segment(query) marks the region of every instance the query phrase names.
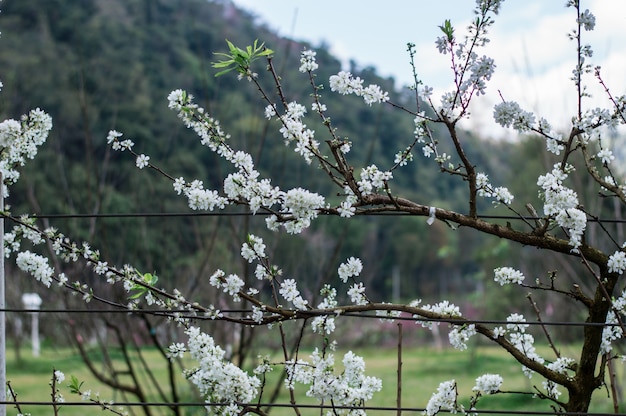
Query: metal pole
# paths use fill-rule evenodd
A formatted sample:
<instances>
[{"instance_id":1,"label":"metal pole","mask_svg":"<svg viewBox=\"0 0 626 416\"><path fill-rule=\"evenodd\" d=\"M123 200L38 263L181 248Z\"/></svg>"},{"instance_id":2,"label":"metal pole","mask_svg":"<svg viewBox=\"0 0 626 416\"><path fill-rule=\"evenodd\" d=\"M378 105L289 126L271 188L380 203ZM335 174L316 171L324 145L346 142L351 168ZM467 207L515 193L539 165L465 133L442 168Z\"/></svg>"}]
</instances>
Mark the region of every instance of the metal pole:
<instances>
[{"instance_id":1,"label":"metal pole","mask_svg":"<svg viewBox=\"0 0 626 416\"><path fill-rule=\"evenodd\" d=\"M6 360L6 328L5 311L6 307L5 294L4 242L4 217L0 215L0 402L6 402L7 398ZM4 211L4 198L3 191L4 185L2 176L0 173L0 211ZM0 404L0 416L6 416L6 404Z\"/></svg>"}]
</instances>

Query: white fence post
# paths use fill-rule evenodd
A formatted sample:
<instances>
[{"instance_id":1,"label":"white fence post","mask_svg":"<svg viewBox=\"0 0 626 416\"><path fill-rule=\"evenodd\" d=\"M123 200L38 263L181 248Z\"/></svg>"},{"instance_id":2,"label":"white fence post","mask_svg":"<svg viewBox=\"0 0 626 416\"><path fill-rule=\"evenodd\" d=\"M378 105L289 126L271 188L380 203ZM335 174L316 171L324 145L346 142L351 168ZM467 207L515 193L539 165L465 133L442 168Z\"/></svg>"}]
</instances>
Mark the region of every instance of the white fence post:
<instances>
[{"instance_id":1,"label":"white fence post","mask_svg":"<svg viewBox=\"0 0 626 416\"><path fill-rule=\"evenodd\" d=\"M39 312L31 312L31 336L32 352L34 357L38 357L40 353L39 326ZM39 310L41 305L42 301L41 297L36 293L24 293L22 296L22 302L25 308L31 310Z\"/></svg>"}]
</instances>

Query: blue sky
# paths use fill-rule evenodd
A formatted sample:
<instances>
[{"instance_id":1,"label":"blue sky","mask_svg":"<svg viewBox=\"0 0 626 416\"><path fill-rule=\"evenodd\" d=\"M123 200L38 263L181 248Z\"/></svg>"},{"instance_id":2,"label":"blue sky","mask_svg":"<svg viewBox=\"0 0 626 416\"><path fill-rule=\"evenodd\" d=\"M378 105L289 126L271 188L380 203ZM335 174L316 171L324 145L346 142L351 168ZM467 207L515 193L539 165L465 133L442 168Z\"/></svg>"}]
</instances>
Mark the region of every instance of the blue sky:
<instances>
[{"instance_id":1,"label":"blue sky","mask_svg":"<svg viewBox=\"0 0 626 416\"><path fill-rule=\"evenodd\" d=\"M409 1L396 0L234 0L234 3L253 12L261 20L285 36L318 44L323 41L331 46L332 51L346 62L353 58L360 66L373 65L384 75L393 75L400 84L411 83L411 75L405 43L412 42L417 45L419 77L428 85L434 88L436 97L449 88L451 77L448 60L437 52L433 42L440 33L438 26L446 19L450 19L461 36L473 15L474 0ZM472 119L465 127L478 129L495 137L504 135L503 131L493 126L491 119L491 107L500 100L498 90L509 100L516 100L525 108L547 118L555 125L569 130L568 123L575 111L575 89L568 79L575 64L575 44L567 39L566 33L575 27L574 10L564 8L565 0L506 0L492 28L492 40L483 53L495 59L497 70L488 88L488 94L475 102ZM582 8L589 8L597 17L596 31L587 33L585 42L591 44L594 50L593 65L602 65L605 79L617 96L626 91L626 0L581 0ZM587 80L594 97L588 105L606 105L605 97L591 75Z\"/></svg>"}]
</instances>

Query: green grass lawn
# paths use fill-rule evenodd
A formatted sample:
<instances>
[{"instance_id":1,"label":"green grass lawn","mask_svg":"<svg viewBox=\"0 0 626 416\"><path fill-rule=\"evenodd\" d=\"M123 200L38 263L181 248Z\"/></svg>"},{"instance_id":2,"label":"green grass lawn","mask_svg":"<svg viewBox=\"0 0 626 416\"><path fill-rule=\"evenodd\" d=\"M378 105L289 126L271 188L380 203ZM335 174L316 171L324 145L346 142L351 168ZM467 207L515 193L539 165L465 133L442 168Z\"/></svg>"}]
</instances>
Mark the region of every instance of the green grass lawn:
<instances>
[{"instance_id":1,"label":"green grass lawn","mask_svg":"<svg viewBox=\"0 0 626 416\"><path fill-rule=\"evenodd\" d=\"M498 348L483 347L471 347L469 351L461 352L450 349L438 350L427 348L404 348L402 360L402 407L423 408L441 381L456 379L462 403L467 404L476 377L486 373L498 373L505 379L501 390L514 391L529 391L535 384L541 387L541 378L537 376L530 380L522 374L520 366ZM26 349L22 353L22 362L18 363L12 350L7 351L7 378L18 394L18 401L49 401L51 396L50 381L53 368L63 371L68 379L62 385L61 391L68 402L80 402L80 397L71 394L66 386L71 374L85 381L84 388L99 393L102 398L121 402L132 398L125 398L96 381L78 356L69 349L44 348L40 357L34 359ZM367 348L354 352L366 357L366 374L380 377L383 381L383 391L377 394L368 405L380 407L396 407L397 352L394 348L383 349ZM549 403L534 399L527 395L494 395L483 398L479 403L478 410L551 411ZM156 377L162 380L161 387L167 391L166 364L156 350L143 351ZM80 406L64 406L59 414L69 416L76 415L105 414L96 408ZM612 412L612 405L605 391L597 391L592 412ZM24 405L22 410L35 416L53 414L51 406ZM300 404L316 404L309 398L305 397L306 386L296 385L296 395ZM179 385L183 400L194 400L188 385L181 377ZM286 408L276 408L270 413L276 415L294 415L293 410ZM201 407L189 407L182 413L188 415L204 413ZM371 410L368 415L394 415L395 411ZM302 408L301 415L320 415L319 410ZM278 403L289 403L288 393L283 388ZM270 373L271 377L268 385L273 388L279 374L275 371ZM153 415L170 414L167 409L153 408ZM336 362L341 367L342 352L336 352ZM159 401L156 391L152 391L150 400ZM572 356L575 350L569 351L565 348L562 354ZM7 414L17 414L16 410L10 407ZM135 414L143 414L140 409L135 408ZM263 398L264 403L269 396L267 392ZM406 412L403 414L417 414L417 412ZM120 360L122 355L113 353ZM620 369L621 376L625 373Z\"/></svg>"}]
</instances>

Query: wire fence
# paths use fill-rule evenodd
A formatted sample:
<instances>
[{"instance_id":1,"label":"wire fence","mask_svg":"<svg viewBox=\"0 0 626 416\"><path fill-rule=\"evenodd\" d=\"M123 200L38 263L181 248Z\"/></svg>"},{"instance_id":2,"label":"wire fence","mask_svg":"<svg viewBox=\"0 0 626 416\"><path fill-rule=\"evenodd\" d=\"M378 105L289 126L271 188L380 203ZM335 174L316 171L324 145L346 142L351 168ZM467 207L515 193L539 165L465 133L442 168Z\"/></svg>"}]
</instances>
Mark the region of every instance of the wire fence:
<instances>
[{"instance_id":1,"label":"wire fence","mask_svg":"<svg viewBox=\"0 0 626 416\"><path fill-rule=\"evenodd\" d=\"M192 212L173 212L169 213L157 212L129 213L107 213L85 214L34 214L30 215L31 218L40 219L81 219L104 218L148 218L155 217L159 218L178 217L253 217L269 216L274 214L266 212L199 212L196 211ZM478 219L489 220L524 221L536 221L543 220L545 217L531 216L507 215L488 215L480 214L476 216ZM359 216L411 216L415 215L408 212L392 211L386 212L367 212L359 213ZM612 218L600 218L588 217L587 221L593 223L612 223L619 224L626 223L626 219ZM321 215L331 215L322 212Z\"/></svg>"},{"instance_id":2,"label":"wire fence","mask_svg":"<svg viewBox=\"0 0 626 416\"><path fill-rule=\"evenodd\" d=\"M55 402L53 398L41 401L25 400L14 400L0 401L0 405L6 405L7 409L18 406L32 406L38 409L54 407L83 407L91 412L97 408L107 410L104 406L132 408L185 409L219 407L227 406L232 403L209 403L202 401L119 401L106 404L82 400ZM340 406L326 403L318 404L300 404L280 403L274 402L235 403L252 413L258 413L258 409L291 409L298 414L303 410L309 410L321 415L326 411L335 414L339 411L361 410L381 415L394 414L423 414L427 409L422 407L402 406ZM38 309L18 308L0 308L0 312L23 314L59 314L96 315L109 314L167 316L174 314L187 319L211 319L190 313L188 309L174 309L165 311L158 309L139 309L131 310L113 307L108 309L100 308L42 308ZM152 217L165 218L176 217L257 216L271 215L266 213L234 212L195 212L161 213L148 213L63 214L37 214L30 217L42 219L143 218ZM497 326L511 324L510 320L460 319L431 319L404 314L392 317L381 316L368 312L349 312L341 315L346 318L422 323L443 323L461 325L492 325ZM626 416L626 413L614 412L565 412L554 409L538 411L507 409L481 409L469 414L510 415L548 415L555 414L576 416L581 415L601 416L606 415ZM522 322L529 327L617 327L619 323L605 323L566 321L542 321ZM526 216L478 215L480 219L502 221L527 221L542 220L540 217ZM252 314L252 309L220 309L220 313L226 316L240 316ZM590 218L589 222L606 223L626 223L626 219L610 219ZM410 215L405 213L367 213L366 216L377 216ZM444 414L457 412L442 409L440 413ZM431 390L436 386L423 386Z\"/></svg>"}]
</instances>

